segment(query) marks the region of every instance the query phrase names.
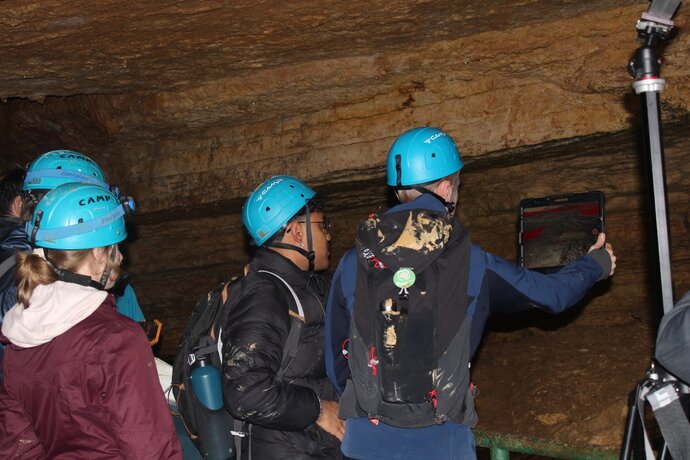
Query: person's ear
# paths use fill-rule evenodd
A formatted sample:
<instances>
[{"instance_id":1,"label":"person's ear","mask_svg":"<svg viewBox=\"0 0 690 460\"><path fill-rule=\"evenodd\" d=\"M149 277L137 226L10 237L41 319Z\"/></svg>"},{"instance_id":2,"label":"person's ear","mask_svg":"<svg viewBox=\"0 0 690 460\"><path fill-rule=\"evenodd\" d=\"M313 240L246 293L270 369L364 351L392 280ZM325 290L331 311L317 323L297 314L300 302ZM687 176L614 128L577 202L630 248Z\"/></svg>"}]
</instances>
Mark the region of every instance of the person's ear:
<instances>
[{"instance_id":1,"label":"person's ear","mask_svg":"<svg viewBox=\"0 0 690 460\"><path fill-rule=\"evenodd\" d=\"M107 259L107 253L106 248L101 247L99 248L94 248L91 250L91 254L94 261L99 264L105 263Z\"/></svg>"},{"instance_id":2,"label":"person's ear","mask_svg":"<svg viewBox=\"0 0 690 460\"><path fill-rule=\"evenodd\" d=\"M287 224L284 237L284 242L289 244L293 244L301 247L303 244L304 232L302 227L297 221L293 221Z\"/></svg>"},{"instance_id":3,"label":"person's ear","mask_svg":"<svg viewBox=\"0 0 690 460\"><path fill-rule=\"evenodd\" d=\"M435 193L441 197L448 202L450 202L452 197L452 181L447 178L443 178L439 183L436 189Z\"/></svg>"},{"instance_id":4,"label":"person's ear","mask_svg":"<svg viewBox=\"0 0 690 460\"><path fill-rule=\"evenodd\" d=\"M16 217L18 218L22 216L23 199L22 197L18 195L12 201L10 208L10 212L12 217Z\"/></svg>"},{"instance_id":5,"label":"person's ear","mask_svg":"<svg viewBox=\"0 0 690 460\"><path fill-rule=\"evenodd\" d=\"M106 258L105 251L101 250L104 248L92 248L90 255L90 261L87 261L89 269L92 275L101 273L106 264Z\"/></svg>"}]
</instances>

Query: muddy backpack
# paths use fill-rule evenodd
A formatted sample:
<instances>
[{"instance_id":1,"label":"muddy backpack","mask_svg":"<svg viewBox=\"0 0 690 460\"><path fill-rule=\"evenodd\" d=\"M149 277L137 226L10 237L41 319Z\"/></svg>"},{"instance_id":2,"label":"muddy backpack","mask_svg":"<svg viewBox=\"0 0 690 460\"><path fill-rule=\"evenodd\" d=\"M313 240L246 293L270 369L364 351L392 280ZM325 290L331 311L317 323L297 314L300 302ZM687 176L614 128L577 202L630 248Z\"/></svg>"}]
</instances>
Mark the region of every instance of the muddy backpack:
<instances>
[{"instance_id":1,"label":"muddy backpack","mask_svg":"<svg viewBox=\"0 0 690 460\"><path fill-rule=\"evenodd\" d=\"M341 399L341 414L348 417L365 416L397 427L414 428L444 423L447 419L472 426L476 421L469 377L469 327L467 287L470 241L458 221L448 215L421 211L403 211L378 217L373 215L360 227L357 237L358 254L355 302L350 329L349 356L350 378Z\"/></svg>"},{"instance_id":2,"label":"muddy backpack","mask_svg":"<svg viewBox=\"0 0 690 460\"><path fill-rule=\"evenodd\" d=\"M190 377L195 361L203 360L220 369L221 365L221 352L217 339L220 329L227 319L232 308L242 296L245 283L245 277L240 277L219 285L199 300L192 313L184 332L173 363L172 388L178 410L189 436L205 458L235 458L233 452L229 457L213 453L218 451L218 441L208 434L208 427L214 425L213 431L220 434L222 439L235 441L220 449L226 451L234 448L235 452L240 452L241 440L249 430L249 424L234 419L224 407L215 411L209 409L201 403L192 390ZM303 322L291 315L289 335L284 346L281 367L275 379L281 379L287 367L297 352ZM273 282L288 300L289 307L299 316L304 317L302 306L292 287L278 275L266 270L259 270L265 277Z\"/></svg>"}]
</instances>

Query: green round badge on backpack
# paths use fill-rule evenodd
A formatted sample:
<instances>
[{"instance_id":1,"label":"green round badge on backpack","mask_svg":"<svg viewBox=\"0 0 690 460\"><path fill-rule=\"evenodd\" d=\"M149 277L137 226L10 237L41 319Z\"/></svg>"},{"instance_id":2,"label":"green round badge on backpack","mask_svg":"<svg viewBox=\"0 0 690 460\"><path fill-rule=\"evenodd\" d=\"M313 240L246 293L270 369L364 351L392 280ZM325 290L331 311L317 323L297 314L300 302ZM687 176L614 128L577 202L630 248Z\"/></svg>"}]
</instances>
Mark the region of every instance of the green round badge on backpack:
<instances>
[{"instance_id":1,"label":"green round badge on backpack","mask_svg":"<svg viewBox=\"0 0 690 460\"><path fill-rule=\"evenodd\" d=\"M402 289L406 289L412 286L416 282L416 277L413 269L409 268L399 268L395 273L393 277L393 281L396 286Z\"/></svg>"}]
</instances>

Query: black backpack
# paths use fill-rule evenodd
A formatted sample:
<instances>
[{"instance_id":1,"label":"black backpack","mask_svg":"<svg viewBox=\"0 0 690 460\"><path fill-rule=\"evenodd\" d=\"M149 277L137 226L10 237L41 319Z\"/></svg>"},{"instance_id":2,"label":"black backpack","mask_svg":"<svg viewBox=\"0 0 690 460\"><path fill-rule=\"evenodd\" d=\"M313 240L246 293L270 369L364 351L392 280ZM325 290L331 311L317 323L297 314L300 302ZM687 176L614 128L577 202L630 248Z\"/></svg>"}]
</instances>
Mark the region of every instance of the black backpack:
<instances>
[{"instance_id":1,"label":"black backpack","mask_svg":"<svg viewBox=\"0 0 690 460\"><path fill-rule=\"evenodd\" d=\"M664 442L664 455L659 454L661 458L688 459L690 454L690 425L688 403L690 392L690 292L688 292L662 318L658 331L653 365L647 372L647 378L639 384L634 392L634 406L630 406L624 442L621 458L643 458L650 459L657 458L652 449L646 426L648 419L645 412L647 401L653 412Z\"/></svg>"},{"instance_id":2,"label":"black backpack","mask_svg":"<svg viewBox=\"0 0 690 460\"><path fill-rule=\"evenodd\" d=\"M690 386L690 292L688 292L675 304L674 308L664 315L659 326L656 344L655 358L664 368L687 385Z\"/></svg>"},{"instance_id":3,"label":"black backpack","mask_svg":"<svg viewBox=\"0 0 690 460\"><path fill-rule=\"evenodd\" d=\"M205 458L218 458L210 452L218 452L217 440L203 438L212 436L203 428L213 424L217 434L221 433L225 442L234 438L234 442L225 447L226 452L234 447L236 453L240 451L241 441L249 432L249 424L234 419L225 408L215 411L210 410L199 401L191 389L190 378L193 362L203 357L219 370L221 366L217 337L232 308L241 297L246 281L246 277L235 277L229 282L220 284L199 300L192 313L184 332L172 366L172 390L178 410L190 438ZM295 314L290 315L291 321L289 334L283 349L283 358L276 379L280 380L297 351L303 322L296 316L305 317L300 301L294 291L285 280L275 273L265 270L258 270L255 274L266 274L265 278L271 280L284 293L290 308ZM232 452L229 456L219 458L235 458Z\"/></svg>"},{"instance_id":4,"label":"black backpack","mask_svg":"<svg viewBox=\"0 0 690 460\"><path fill-rule=\"evenodd\" d=\"M469 327L467 287L470 241L459 222L448 215L418 211L406 211L384 215L381 219L374 215L360 227L357 237L358 262L354 311L352 315L348 351L351 377L341 398L341 416L353 417L364 416L382 421L390 425L407 428L424 427L450 420L470 425L476 423L469 378Z\"/></svg>"}]
</instances>

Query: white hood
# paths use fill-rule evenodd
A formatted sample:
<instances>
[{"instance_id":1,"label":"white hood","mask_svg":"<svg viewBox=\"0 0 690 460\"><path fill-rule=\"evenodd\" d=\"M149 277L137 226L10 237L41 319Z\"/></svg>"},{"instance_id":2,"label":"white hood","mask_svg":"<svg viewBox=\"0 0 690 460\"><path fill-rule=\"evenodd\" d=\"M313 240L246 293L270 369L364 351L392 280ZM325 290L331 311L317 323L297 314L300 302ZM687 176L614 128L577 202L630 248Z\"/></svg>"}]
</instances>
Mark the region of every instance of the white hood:
<instances>
[{"instance_id":1,"label":"white hood","mask_svg":"<svg viewBox=\"0 0 690 460\"><path fill-rule=\"evenodd\" d=\"M2 332L13 344L25 348L29 348L41 345L50 341L68 330L92 314L105 300L107 293L94 288L61 281L57 281L49 285L40 285L35 288L30 299L30 307L26 308L21 304L15 304L5 315L2 325Z\"/></svg>"}]
</instances>

